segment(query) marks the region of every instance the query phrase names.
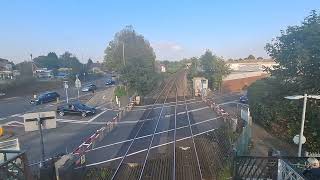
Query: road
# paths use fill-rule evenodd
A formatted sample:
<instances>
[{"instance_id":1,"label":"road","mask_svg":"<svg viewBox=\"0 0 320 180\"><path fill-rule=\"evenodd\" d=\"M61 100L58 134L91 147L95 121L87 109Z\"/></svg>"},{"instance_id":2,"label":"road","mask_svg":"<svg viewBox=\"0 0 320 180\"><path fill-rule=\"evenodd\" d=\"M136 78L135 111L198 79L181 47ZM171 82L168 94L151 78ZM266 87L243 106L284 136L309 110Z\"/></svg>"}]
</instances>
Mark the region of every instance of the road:
<instances>
[{"instance_id":1,"label":"road","mask_svg":"<svg viewBox=\"0 0 320 180\"><path fill-rule=\"evenodd\" d=\"M112 108L110 101L113 91L113 87L105 87L104 85L105 77L91 82L98 86L98 90L96 91L95 96L99 94L103 93L106 98L105 103L101 104L97 107L98 111L95 115L86 117L76 116L71 116L69 115L61 117L57 116L57 128L45 130L43 132L45 151L45 158L49 158L58 154L70 152L77 147L88 137L101 127L105 125L106 122L111 120L117 114L118 110ZM0 107L1 111L0 122L4 127L6 133L13 133L13 138L17 138L19 139L21 150L26 151L30 164L36 165L41 160L40 156L41 152L39 131L29 132L24 132L23 119L23 114L28 112L47 111L56 110L57 104L56 102L49 103L37 106L29 104L30 96L24 97L17 97L0 100ZM83 93L81 92L80 97L81 95L80 101L85 102L92 98L93 94L89 92ZM69 96L71 100L76 100L77 94L77 90L74 88L69 88ZM62 96L60 102L64 104L65 98L64 89L53 90L57 92Z\"/></svg>"},{"instance_id":2,"label":"road","mask_svg":"<svg viewBox=\"0 0 320 180\"><path fill-rule=\"evenodd\" d=\"M96 168L102 167L101 171L108 171L109 175L107 179L202 179L211 179L217 176L219 170L221 170L221 166L214 168L210 164L210 160L217 163L224 164L223 158L227 155L223 133L216 133L224 123L223 119L215 113L199 98L190 97L186 91L186 78L184 73L177 75L176 83L168 83L158 101L151 105L136 107L117 126L112 132L108 134L93 149L86 151L86 165L78 168L78 175L84 176L83 172L89 174L91 170L95 172L96 177L87 177L95 179L99 176Z\"/></svg>"},{"instance_id":3,"label":"road","mask_svg":"<svg viewBox=\"0 0 320 180\"><path fill-rule=\"evenodd\" d=\"M40 108L46 107L48 104L36 106L31 106L29 101L33 98L31 94L26 96L20 97L13 97L4 99L0 99L0 107L1 111L0 112L0 120L11 116L15 116L36 110ZM69 98L73 98L73 99L77 98L77 89L74 87L69 87L68 92ZM60 89L51 90L59 93L61 97L61 101L66 99L65 89L64 91L63 86L62 84ZM101 78L92 82L93 83L100 87L104 87L104 82L106 78ZM86 94L90 95L90 93L82 93L82 91L80 95L84 96Z\"/></svg>"}]
</instances>

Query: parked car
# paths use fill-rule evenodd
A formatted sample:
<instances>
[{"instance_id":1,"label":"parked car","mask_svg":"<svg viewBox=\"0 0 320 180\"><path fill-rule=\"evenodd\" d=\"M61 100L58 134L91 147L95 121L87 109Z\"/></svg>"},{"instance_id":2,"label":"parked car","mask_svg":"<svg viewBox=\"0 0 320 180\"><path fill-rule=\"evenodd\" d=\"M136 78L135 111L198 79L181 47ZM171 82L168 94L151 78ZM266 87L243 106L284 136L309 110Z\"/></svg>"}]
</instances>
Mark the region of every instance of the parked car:
<instances>
[{"instance_id":1,"label":"parked car","mask_svg":"<svg viewBox=\"0 0 320 180\"><path fill-rule=\"evenodd\" d=\"M57 92L46 92L42 94L41 94L36 98L31 100L30 103L33 104L37 105L50 102L54 101L58 101L56 100L61 97L60 96Z\"/></svg>"},{"instance_id":2,"label":"parked car","mask_svg":"<svg viewBox=\"0 0 320 180\"><path fill-rule=\"evenodd\" d=\"M115 83L115 81L111 79L108 79L105 83L105 85L114 85Z\"/></svg>"},{"instance_id":3,"label":"parked car","mask_svg":"<svg viewBox=\"0 0 320 180\"><path fill-rule=\"evenodd\" d=\"M86 117L88 115L92 115L96 113L96 109L93 107L88 106L79 102L74 102L76 103L70 103L63 105L57 107L57 112L60 116L64 116L66 114L75 114L83 116L81 117Z\"/></svg>"},{"instance_id":4,"label":"parked car","mask_svg":"<svg viewBox=\"0 0 320 180\"><path fill-rule=\"evenodd\" d=\"M82 92L87 92L92 91L92 92L96 90L97 88L97 86L93 84L88 84L90 85L86 85L86 86L82 88Z\"/></svg>"},{"instance_id":5,"label":"parked car","mask_svg":"<svg viewBox=\"0 0 320 180\"><path fill-rule=\"evenodd\" d=\"M247 95L244 95L240 97L239 101L242 103L247 104L248 103L248 99Z\"/></svg>"}]
</instances>

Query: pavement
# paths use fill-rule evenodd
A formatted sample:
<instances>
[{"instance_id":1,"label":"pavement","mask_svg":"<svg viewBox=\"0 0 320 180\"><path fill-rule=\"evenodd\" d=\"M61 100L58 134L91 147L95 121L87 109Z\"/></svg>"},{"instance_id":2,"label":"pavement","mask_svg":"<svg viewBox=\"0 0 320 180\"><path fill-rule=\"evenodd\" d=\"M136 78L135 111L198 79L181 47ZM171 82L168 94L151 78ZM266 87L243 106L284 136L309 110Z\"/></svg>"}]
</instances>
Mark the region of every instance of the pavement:
<instances>
[{"instance_id":1,"label":"pavement","mask_svg":"<svg viewBox=\"0 0 320 180\"><path fill-rule=\"evenodd\" d=\"M253 122L252 124L251 131L252 138L251 139L252 147L250 150L250 155L255 156L268 156L268 152L271 148L275 151L280 151L281 156L282 155L289 156L296 156L298 147L292 143L286 142L271 134L262 127L257 124ZM229 114L235 116L235 115L239 115L241 106L246 105L244 104L239 103L239 99L242 94L243 93L232 93L230 94L222 94L213 96L214 99L216 103L220 104Z\"/></svg>"},{"instance_id":2,"label":"pavement","mask_svg":"<svg viewBox=\"0 0 320 180\"><path fill-rule=\"evenodd\" d=\"M45 150L45 159L63 153L68 153L80 145L81 143L98 129L102 127L116 115L118 111L117 109L112 109L112 104L109 97L113 97L113 87L105 87L104 83L105 79L101 78L91 83L97 84L98 90L94 93L100 96L102 95L109 98L104 98L102 104L101 97L97 98L90 92L80 92L80 101L86 102L92 98L100 101L95 103L92 99L90 105L95 105L97 109L97 113L94 115L85 117L68 115L61 117L57 115L57 127L53 129L47 129L43 130L43 134ZM40 161L41 148L39 131L27 132L24 131L23 118L23 114L30 112L49 111L55 111L58 104L54 102L35 106L28 103L31 99L30 95L25 97L15 97L0 100L0 122L4 128L5 132L15 134L10 138L18 138L21 149L27 153L28 159L30 164L35 164ZM68 88L69 101L73 101L77 100L77 90L74 88ZM64 89L55 90L61 95L60 103L65 103Z\"/></svg>"}]
</instances>

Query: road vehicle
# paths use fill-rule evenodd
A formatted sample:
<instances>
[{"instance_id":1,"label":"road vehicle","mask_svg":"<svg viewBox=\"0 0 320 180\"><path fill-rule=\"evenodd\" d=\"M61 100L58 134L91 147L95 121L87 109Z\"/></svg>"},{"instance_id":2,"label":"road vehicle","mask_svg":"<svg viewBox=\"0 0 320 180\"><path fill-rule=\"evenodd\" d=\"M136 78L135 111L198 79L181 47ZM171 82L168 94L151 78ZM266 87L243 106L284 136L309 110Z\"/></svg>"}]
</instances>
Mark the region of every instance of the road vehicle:
<instances>
[{"instance_id":1,"label":"road vehicle","mask_svg":"<svg viewBox=\"0 0 320 180\"><path fill-rule=\"evenodd\" d=\"M239 101L242 103L247 104L248 103L248 99L247 95L244 95L240 97Z\"/></svg>"},{"instance_id":2,"label":"road vehicle","mask_svg":"<svg viewBox=\"0 0 320 180\"><path fill-rule=\"evenodd\" d=\"M79 102L74 102L76 103L70 103L63 105L57 107L57 113L61 116L65 116L63 115L68 114L81 115L82 117L86 117L88 115L92 115L96 113L96 109L93 107L88 106Z\"/></svg>"},{"instance_id":3,"label":"road vehicle","mask_svg":"<svg viewBox=\"0 0 320 180\"><path fill-rule=\"evenodd\" d=\"M111 79L108 79L105 83L105 85L114 85L115 83L115 81Z\"/></svg>"},{"instance_id":4,"label":"road vehicle","mask_svg":"<svg viewBox=\"0 0 320 180\"><path fill-rule=\"evenodd\" d=\"M97 89L97 86L93 84L88 84L90 85L85 85L87 86L83 87L81 91L83 92L87 92L94 91Z\"/></svg>"},{"instance_id":5,"label":"road vehicle","mask_svg":"<svg viewBox=\"0 0 320 180\"><path fill-rule=\"evenodd\" d=\"M50 102L55 101L57 101L60 97L60 95L56 92L46 92L42 94L41 94L36 98L31 100L30 103L33 104L37 105Z\"/></svg>"}]
</instances>

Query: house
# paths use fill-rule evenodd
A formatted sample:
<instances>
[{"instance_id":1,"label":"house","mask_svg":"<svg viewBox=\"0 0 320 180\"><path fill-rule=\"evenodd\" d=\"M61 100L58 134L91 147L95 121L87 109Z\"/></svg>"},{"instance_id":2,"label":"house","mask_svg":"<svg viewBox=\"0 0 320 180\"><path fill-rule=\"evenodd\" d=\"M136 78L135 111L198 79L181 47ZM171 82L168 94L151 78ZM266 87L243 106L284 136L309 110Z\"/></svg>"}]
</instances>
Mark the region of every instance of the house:
<instances>
[{"instance_id":1,"label":"house","mask_svg":"<svg viewBox=\"0 0 320 180\"><path fill-rule=\"evenodd\" d=\"M89 71L90 72L94 74L98 74L96 73L100 74L98 73L103 73L102 68L102 64L98 62L96 63L89 64L91 65L88 67Z\"/></svg>"},{"instance_id":2,"label":"house","mask_svg":"<svg viewBox=\"0 0 320 180\"><path fill-rule=\"evenodd\" d=\"M274 65L275 66L278 65L275 61L271 60L265 60L263 61L252 61L234 62L228 63L229 66L232 72L230 74L223 78L222 87L221 91L226 92L241 92L247 89L251 84L260 79L267 78L269 74L263 70L267 67L272 69Z\"/></svg>"},{"instance_id":3,"label":"house","mask_svg":"<svg viewBox=\"0 0 320 180\"><path fill-rule=\"evenodd\" d=\"M39 68L34 71L34 75L38 78L43 79L48 79L53 78L53 74L52 70L48 70L47 68Z\"/></svg>"},{"instance_id":4,"label":"house","mask_svg":"<svg viewBox=\"0 0 320 180\"><path fill-rule=\"evenodd\" d=\"M0 80L5 80L14 79L14 76L12 68L12 62L11 64L8 60L0 58Z\"/></svg>"},{"instance_id":5,"label":"house","mask_svg":"<svg viewBox=\"0 0 320 180\"><path fill-rule=\"evenodd\" d=\"M193 83L194 95L197 96L206 96L208 88L208 79L207 79L203 77L194 77L193 79Z\"/></svg>"},{"instance_id":6,"label":"house","mask_svg":"<svg viewBox=\"0 0 320 180\"><path fill-rule=\"evenodd\" d=\"M161 64L160 67L160 72L166 72L166 68L165 65Z\"/></svg>"}]
</instances>

